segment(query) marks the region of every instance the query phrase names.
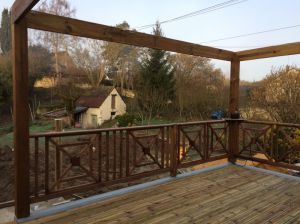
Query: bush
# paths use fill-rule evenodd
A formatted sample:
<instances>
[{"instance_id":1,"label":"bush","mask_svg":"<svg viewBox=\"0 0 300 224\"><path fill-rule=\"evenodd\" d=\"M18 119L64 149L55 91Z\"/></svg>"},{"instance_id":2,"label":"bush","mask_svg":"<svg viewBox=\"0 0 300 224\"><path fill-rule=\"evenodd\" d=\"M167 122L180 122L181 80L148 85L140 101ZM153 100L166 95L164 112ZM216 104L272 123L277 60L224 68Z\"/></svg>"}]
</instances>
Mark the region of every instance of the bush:
<instances>
[{"instance_id":1,"label":"bush","mask_svg":"<svg viewBox=\"0 0 300 224\"><path fill-rule=\"evenodd\" d=\"M135 116L127 113L124 113L126 114L116 116L116 119L119 127L125 127L130 126L134 123L135 119Z\"/></svg>"}]
</instances>

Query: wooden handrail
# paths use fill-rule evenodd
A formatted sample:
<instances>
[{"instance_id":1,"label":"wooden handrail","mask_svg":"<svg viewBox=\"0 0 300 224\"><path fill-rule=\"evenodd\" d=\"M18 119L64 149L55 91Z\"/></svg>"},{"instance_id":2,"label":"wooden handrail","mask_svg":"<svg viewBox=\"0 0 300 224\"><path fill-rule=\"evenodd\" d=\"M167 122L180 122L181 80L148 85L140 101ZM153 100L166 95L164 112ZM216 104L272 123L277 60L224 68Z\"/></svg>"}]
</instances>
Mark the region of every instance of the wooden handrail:
<instances>
[{"instance_id":1,"label":"wooden handrail","mask_svg":"<svg viewBox=\"0 0 300 224\"><path fill-rule=\"evenodd\" d=\"M96 129L88 130L74 131L56 132L34 133L30 134L30 138L43 137L64 137L68 136L81 135L96 134L100 132L115 131L122 131L129 130L133 131L133 130L137 131L139 130L154 129L166 127L170 127L175 125L180 126L198 125L202 124L211 123L211 124L216 123L224 123L227 121L223 120L210 120L208 121L200 121L194 122L176 123L169 124L155 125L150 125L138 126L128 127L110 128Z\"/></svg>"},{"instance_id":2,"label":"wooden handrail","mask_svg":"<svg viewBox=\"0 0 300 224\"><path fill-rule=\"evenodd\" d=\"M284 123L273 122L263 121L259 121L247 120L243 120L242 123L257 124L266 125L270 125L285 126L289 127L300 128L300 124Z\"/></svg>"}]
</instances>

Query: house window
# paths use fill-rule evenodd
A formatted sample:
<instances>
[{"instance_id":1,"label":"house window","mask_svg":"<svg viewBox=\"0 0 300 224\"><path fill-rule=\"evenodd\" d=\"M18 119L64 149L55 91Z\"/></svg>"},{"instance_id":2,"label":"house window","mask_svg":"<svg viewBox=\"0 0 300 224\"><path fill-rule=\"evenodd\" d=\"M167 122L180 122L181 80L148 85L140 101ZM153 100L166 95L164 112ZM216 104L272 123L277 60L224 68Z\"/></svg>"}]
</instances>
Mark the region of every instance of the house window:
<instances>
[{"instance_id":1,"label":"house window","mask_svg":"<svg viewBox=\"0 0 300 224\"><path fill-rule=\"evenodd\" d=\"M112 97L111 105L111 109L116 109L116 94L113 94Z\"/></svg>"}]
</instances>

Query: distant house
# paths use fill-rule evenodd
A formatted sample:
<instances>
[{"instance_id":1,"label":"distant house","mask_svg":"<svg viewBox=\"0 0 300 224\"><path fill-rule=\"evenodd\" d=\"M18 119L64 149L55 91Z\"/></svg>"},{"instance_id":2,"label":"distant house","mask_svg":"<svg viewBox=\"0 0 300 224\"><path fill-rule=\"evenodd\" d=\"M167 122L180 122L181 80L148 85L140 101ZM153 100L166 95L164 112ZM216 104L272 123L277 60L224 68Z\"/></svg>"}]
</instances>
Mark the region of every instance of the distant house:
<instances>
[{"instance_id":1,"label":"distant house","mask_svg":"<svg viewBox=\"0 0 300 224\"><path fill-rule=\"evenodd\" d=\"M102 87L101 89L95 92L88 96L82 96L77 100L76 105L77 108L81 108L81 112L75 114L75 122L84 128L96 128L101 125L104 121L109 120L114 118L118 115L123 115L126 111L126 105L117 90L113 87Z\"/></svg>"}]
</instances>

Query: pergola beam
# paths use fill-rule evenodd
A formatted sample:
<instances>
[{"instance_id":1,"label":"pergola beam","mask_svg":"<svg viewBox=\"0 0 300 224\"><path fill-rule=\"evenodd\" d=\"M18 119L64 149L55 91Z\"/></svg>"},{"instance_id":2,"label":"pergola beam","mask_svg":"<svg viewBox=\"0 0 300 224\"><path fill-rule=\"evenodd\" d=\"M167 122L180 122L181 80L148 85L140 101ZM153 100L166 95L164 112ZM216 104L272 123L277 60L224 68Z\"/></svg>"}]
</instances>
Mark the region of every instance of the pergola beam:
<instances>
[{"instance_id":1,"label":"pergola beam","mask_svg":"<svg viewBox=\"0 0 300 224\"><path fill-rule=\"evenodd\" d=\"M291 55L300 54L300 42L295 42L297 43L292 43L274 46L267 47L242 51L240 51L236 53L239 58L240 61L252 60L256 59L260 59L274 57Z\"/></svg>"},{"instance_id":2,"label":"pergola beam","mask_svg":"<svg viewBox=\"0 0 300 224\"><path fill-rule=\"evenodd\" d=\"M65 17L32 11L27 15L28 27L34 29L47 31L89 38L137 46L169 51L191 55L223 60L231 61L235 53L230 51L220 49L191 43L152 35L133 31L123 30L118 28L69 18Z\"/></svg>"},{"instance_id":3,"label":"pergola beam","mask_svg":"<svg viewBox=\"0 0 300 224\"><path fill-rule=\"evenodd\" d=\"M40 0L16 0L13 5L12 8L12 22L15 23L25 16Z\"/></svg>"}]
</instances>

